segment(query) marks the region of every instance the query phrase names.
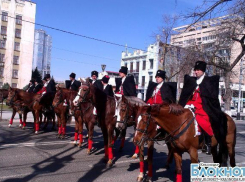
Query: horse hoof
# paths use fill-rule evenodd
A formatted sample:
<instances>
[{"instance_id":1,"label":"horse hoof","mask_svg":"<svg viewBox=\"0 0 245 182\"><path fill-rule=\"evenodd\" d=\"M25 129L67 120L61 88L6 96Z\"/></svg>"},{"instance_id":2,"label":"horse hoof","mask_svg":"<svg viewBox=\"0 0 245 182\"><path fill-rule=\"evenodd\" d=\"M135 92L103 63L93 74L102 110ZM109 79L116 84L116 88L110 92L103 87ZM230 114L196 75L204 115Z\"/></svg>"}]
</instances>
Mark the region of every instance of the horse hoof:
<instances>
[{"instance_id":1,"label":"horse hoof","mask_svg":"<svg viewBox=\"0 0 245 182\"><path fill-rule=\"evenodd\" d=\"M142 182L143 181L143 177L137 177L137 181L136 179L137 182Z\"/></svg>"},{"instance_id":2,"label":"horse hoof","mask_svg":"<svg viewBox=\"0 0 245 182\"><path fill-rule=\"evenodd\" d=\"M82 143L79 143L78 146L78 148L81 148L82 147Z\"/></svg>"},{"instance_id":3,"label":"horse hoof","mask_svg":"<svg viewBox=\"0 0 245 182\"><path fill-rule=\"evenodd\" d=\"M138 154L134 154L132 157L132 159L137 159L138 158Z\"/></svg>"},{"instance_id":4,"label":"horse hoof","mask_svg":"<svg viewBox=\"0 0 245 182\"><path fill-rule=\"evenodd\" d=\"M24 131L26 127L24 126L22 128Z\"/></svg>"},{"instance_id":5,"label":"horse hoof","mask_svg":"<svg viewBox=\"0 0 245 182\"><path fill-rule=\"evenodd\" d=\"M73 143L74 147L75 146L77 145L77 141L74 140Z\"/></svg>"},{"instance_id":6,"label":"horse hoof","mask_svg":"<svg viewBox=\"0 0 245 182\"><path fill-rule=\"evenodd\" d=\"M35 134L38 134L38 131L35 131Z\"/></svg>"},{"instance_id":7,"label":"horse hoof","mask_svg":"<svg viewBox=\"0 0 245 182\"><path fill-rule=\"evenodd\" d=\"M89 155L91 154L91 150L89 148L87 151L88 156Z\"/></svg>"},{"instance_id":8,"label":"horse hoof","mask_svg":"<svg viewBox=\"0 0 245 182\"><path fill-rule=\"evenodd\" d=\"M22 126L22 124L19 124L20 129Z\"/></svg>"},{"instance_id":9,"label":"horse hoof","mask_svg":"<svg viewBox=\"0 0 245 182\"><path fill-rule=\"evenodd\" d=\"M112 160L110 158L109 161L107 163L107 167L111 167L112 165Z\"/></svg>"},{"instance_id":10,"label":"horse hoof","mask_svg":"<svg viewBox=\"0 0 245 182\"><path fill-rule=\"evenodd\" d=\"M12 125L13 124L9 124L8 127L10 128Z\"/></svg>"}]
</instances>

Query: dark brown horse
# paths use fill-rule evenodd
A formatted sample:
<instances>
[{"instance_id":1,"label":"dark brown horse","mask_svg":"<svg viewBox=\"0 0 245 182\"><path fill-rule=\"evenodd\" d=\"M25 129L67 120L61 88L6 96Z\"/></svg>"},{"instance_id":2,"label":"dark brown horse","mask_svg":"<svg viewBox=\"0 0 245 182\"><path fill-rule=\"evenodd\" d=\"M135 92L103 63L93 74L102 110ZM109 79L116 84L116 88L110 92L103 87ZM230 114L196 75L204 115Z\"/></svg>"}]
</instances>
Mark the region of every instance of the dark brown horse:
<instances>
[{"instance_id":1,"label":"dark brown horse","mask_svg":"<svg viewBox=\"0 0 245 182\"><path fill-rule=\"evenodd\" d=\"M3 102L8 96L9 91L6 89L0 89L0 102ZM17 112L18 108L14 105L12 106L11 106L13 110L13 112L11 118L9 122L9 127L11 127L13 123L13 120ZM25 128L25 124L23 127L22 124L23 126L22 118L22 114L19 114L20 123L19 124L20 129L21 127Z\"/></svg>"},{"instance_id":2,"label":"dark brown horse","mask_svg":"<svg viewBox=\"0 0 245 182\"><path fill-rule=\"evenodd\" d=\"M61 139L65 138L66 132L66 124L69 119L72 119L69 117L71 117L69 113L69 109L71 106L72 102L77 94L77 92L69 89L64 88L60 88L58 85L56 88L56 92L52 105L57 116L58 122L58 138L62 138ZM64 101L66 101L65 105L64 107Z\"/></svg>"},{"instance_id":3,"label":"dark brown horse","mask_svg":"<svg viewBox=\"0 0 245 182\"><path fill-rule=\"evenodd\" d=\"M17 89L12 89L10 86L9 90L9 94L7 99L6 102L7 105L14 105L17 103L21 103L22 107L24 107L25 108L23 112L24 118L24 123L26 123L27 115L27 114L30 110L33 114L34 116L34 123L35 133L38 134L39 128L40 115L42 114L42 109L43 109L45 103L49 103L53 96L52 95L45 97L42 101L44 104L40 104L39 102L41 97L43 97L40 94L28 93L23 90Z\"/></svg>"},{"instance_id":4,"label":"dark brown horse","mask_svg":"<svg viewBox=\"0 0 245 182\"><path fill-rule=\"evenodd\" d=\"M99 89L95 87L91 84L87 82L87 85L82 85L81 87L79 96L80 96L78 103L79 104L82 102L87 101L91 102L96 109L97 109L98 121L100 124L103 135L104 140L105 156L105 157L109 159L107 163L110 167L112 164L113 156L112 145L113 137L113 133L115 126L116 122L115 111L115 101L114 97L107 96L104 92Z\"/></svg>"},{"instance_id":5,"label":"dark brown horse","mask_svg":"<svg viewBox=\"0 0 245 182\"><path fill-rule=\"evenodd\" d=\"M195 119L192 113L189 109L184 109L179 105L163 105L161 106L147 106L143 107L142 120L138 123L134 139L134 143L141 146L144 145L144 141L151 140L154 135L154 130L155 124L152 120L152 117L156 123L169 133L169 135L167 138L168 142L172 144L173 153L176 163L176 181L178 182L182 181L182 153L186 152L190 153L191 163L198 163L198 154L197 150L202 148L204 144L203 142L199 143L199 137L201 136L196 136L194 120ZM226 148L220 146L218 154L217 149L218 142L214 136L212 138L212 147L211 152L213 156L213 161L222 165L227 164L227 158L229 153L230 160L230 164L233 168L235 165L235 155L236 133L236 127L234 122L231 117L227 116L227 132L225 144Z\"/></svg>"},{"instance_id":6,"label":"dark brown horse","mask_svg":"<svg viewBox=\"0 0 245 182\"><path fill-rule=\"evenodd\" d=\"M131 97L123 96L119 106L120 110L119 115L120 113L120 119L122 122L117 123L117 127L122 128L122 129L126 127L128 120L130 123L133 117L134 121L138 121L141 117L140 115L143 111L143 106L147 106L147 104L142 100L136 97L130 96ZM147 159L148 163L148 170L147 181L150 181L152 177L152 163L153 157L154 141L155 139L157 135L157 126L155 123L153 134L152 132L153 137L152 137L154 140L151 140L147 141L148 146L148 150L147 155L148 155ZM137 146L140 149L134 154L132 158L135 158L136 154L138 156L139 154L140 162L140 173L138 176L137 181L141 181L143 180L144 166L144 148L142 145L140 148ZM166 166L168 169L169 164L172 162L173 156L171 152L169 152ZM171 146L167 144L169 151L171 151ZM136 127L137 126L137 122L135 122Z\"/></svg>"}]
</instances>

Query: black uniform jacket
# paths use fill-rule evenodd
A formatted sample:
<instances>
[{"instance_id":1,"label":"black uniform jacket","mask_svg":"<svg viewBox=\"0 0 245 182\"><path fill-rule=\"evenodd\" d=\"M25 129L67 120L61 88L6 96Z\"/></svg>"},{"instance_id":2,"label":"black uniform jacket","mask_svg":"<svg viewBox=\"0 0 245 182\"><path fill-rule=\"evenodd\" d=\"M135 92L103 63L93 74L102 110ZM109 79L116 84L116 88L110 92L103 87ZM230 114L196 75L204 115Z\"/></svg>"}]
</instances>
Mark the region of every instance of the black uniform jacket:
<instances>
[{"instance_id":1,"label":"black uniform jacket","mask_svg":"<svg viewBox=\"0 0 245 182\"><path fill-rule=\"evenodd\" d=\"M33 90L33 93L36 93L42 89L42 85L41 84L37 84Z\"/></svg>"},{"instance_id":2,"label":"black uniform jacket","mask_svg":"<svg viewBox=\"0 0 245 182\"><path fill-rule=\"evenodd\" d=\"M137 96L136 89L135 81L134 80L134 76L132 75L128 75L128 77L127 75L123 84L123 94L126 96ZM122 84L122 78L117 78L115 79L116 85L116 91L114 92L118 92L119 91Z\"/></svg>"},{"instance_id":3,"label":"black uniform jacket","mask_svg":"<svg viewBox=\"0 0 245 182\"><path fill-rule=\"evenodd\" d=\"M106 93L108 95L113 97L114 95L114 93L111 85L108 84L105 88L104 90L103 88L104 93Z\"/></svg>"},{"instance_id":4,"label":"black uniform jacket","mask_svg":"<svg viewBox=\"0 0 245 182\"><path fill-rule=\"evenodd\" d=\"M221 110L220 103L218 98L219 90L219 76L215 75L217 76L210 76L212 77L205 76L203 80L199 86L200 90L200 94L204 111L208 114L213 131L215 136L218 141L218 142L222 142L225 140L227 132L227 118L225 114ZM179 104L183 106L184 107L188 101L193 95L193 93L197 86L196 79L196 77L190 77L189 75L185 75L184 80L184 84L181 95L180 94Z\"/></svg>"},{"instance_id":5,"label":"black uniform jacket","mask_svg":"<svg viewBox=\"0 0 245 182\"><path fill-rule=\"evenodd\" d=\"M176 103L177 86L177 83L175 82L164 82L161 88L160 89L162 100L167 103ZM152 98L152 95L154 91L154 90L158 84L154 82L150 81L147 89L146 96L146 101L145 99L146 103L150 98L151 96Z\"/></svg>"},{"instance_id":6,"label":"black uniform jacket","mask_svg":"<svg viewBox=\"0 0 245 182\"><path fill-rule=\"evenodd\" d=\"M65 82L67 90L68 89L72 88L71 89L71 90L78 91L80 86L81 86L81 82L76 80L75 79L73 83L72 84L71 80L66 80Z\"/></svg>"}]
</instances>

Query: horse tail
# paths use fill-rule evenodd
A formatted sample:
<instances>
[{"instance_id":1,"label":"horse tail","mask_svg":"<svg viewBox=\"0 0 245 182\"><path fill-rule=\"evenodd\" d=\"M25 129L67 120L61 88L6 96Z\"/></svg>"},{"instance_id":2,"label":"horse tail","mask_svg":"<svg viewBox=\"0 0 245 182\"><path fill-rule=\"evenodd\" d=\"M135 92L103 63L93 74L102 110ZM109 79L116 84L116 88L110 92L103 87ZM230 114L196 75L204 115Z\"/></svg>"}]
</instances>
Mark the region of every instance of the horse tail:
<instances>
[{"instance_id":1,"label":"horse tail","mask_svg":"<svg viewBox=\"0 0 245 182\"><path fill-rule=\"evenodd\" d=\"M220 163L221 166L226 167L227 166L228 156L228 149L226 143L227 142L223 142L223 143L219 145L219 149Z\"/></svg>"}]
</instances>

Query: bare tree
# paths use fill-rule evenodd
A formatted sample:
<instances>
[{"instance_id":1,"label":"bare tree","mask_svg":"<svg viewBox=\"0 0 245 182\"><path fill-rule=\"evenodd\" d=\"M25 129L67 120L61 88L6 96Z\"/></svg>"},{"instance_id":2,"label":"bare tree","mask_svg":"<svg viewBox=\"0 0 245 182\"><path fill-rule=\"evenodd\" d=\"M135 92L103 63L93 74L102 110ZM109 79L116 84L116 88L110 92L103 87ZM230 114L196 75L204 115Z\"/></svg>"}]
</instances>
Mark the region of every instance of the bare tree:
<instances>
[{"instance_id":1,"label":"bare tree","mask_svg":"<svg viewBox=\"0 0 245 182\"><path fill-rule=\"evenodd\" d=\"M224 14L231 15L221 23L213 34L216 36L216 40L214 44L207 49L203 47L201 51L206 54L206 61L214 68L211 70L221 71L224 78L225 86L225 93L224 97L225 101L225 110L230 110L230 105L232 97L232 91L230 85L230 83L232 76L237 74L235 68L245 53L245 43L244 45L245 37L245 33L244 29L245 23L245 0L217 0L212 4L208 6L202 6L203 8L198 7L190 13L185 15L185 18L192 18L193 23L189 25L186 29L187 30L192 26L202 19L207 18L212 18L220 12ZM220 54L220 50L229 50L226 56ZM203 0L203 4L208 4L209 1Z\"/></svg>"}]
</instances>

